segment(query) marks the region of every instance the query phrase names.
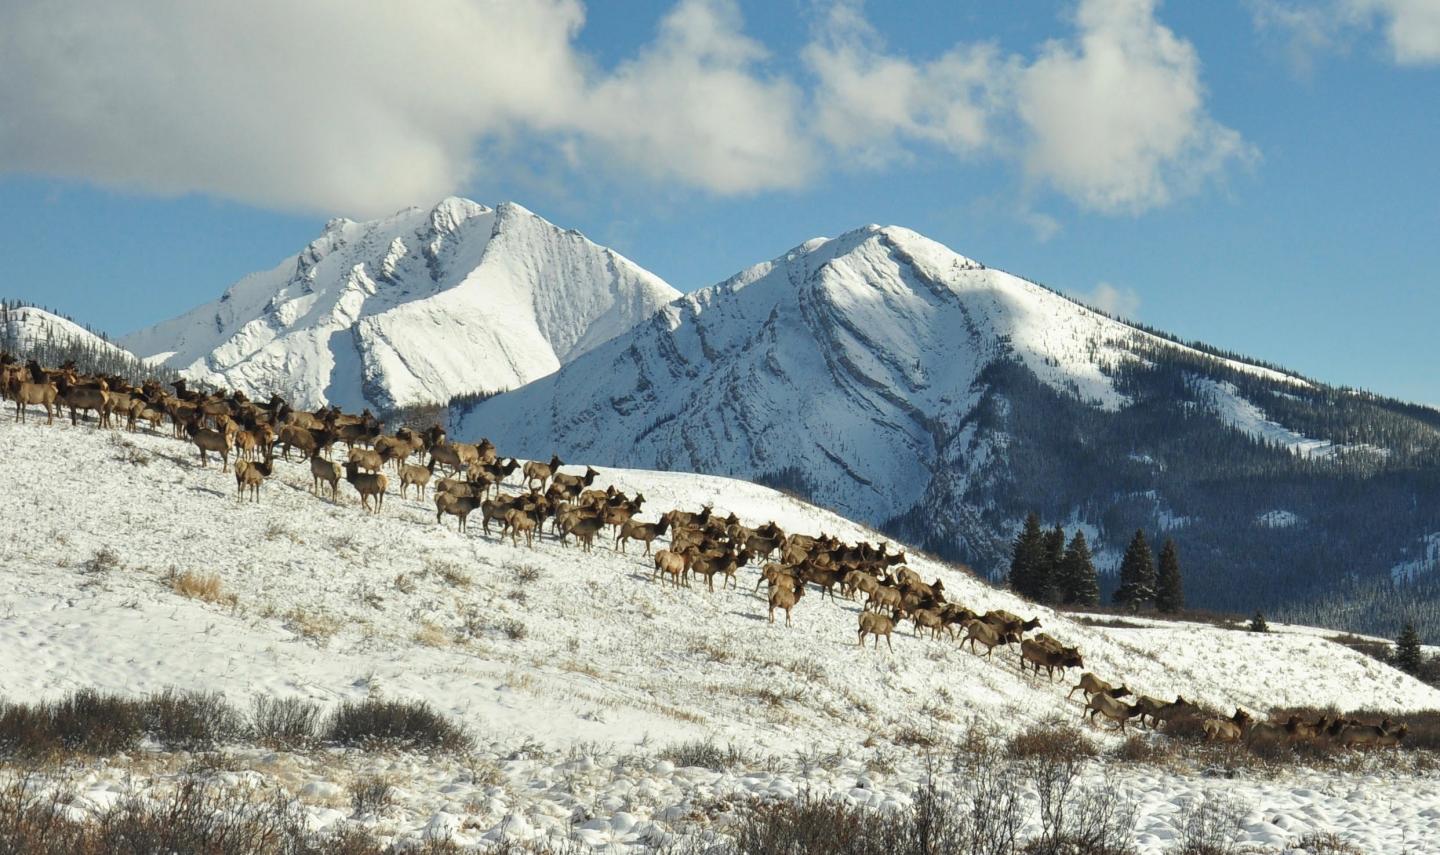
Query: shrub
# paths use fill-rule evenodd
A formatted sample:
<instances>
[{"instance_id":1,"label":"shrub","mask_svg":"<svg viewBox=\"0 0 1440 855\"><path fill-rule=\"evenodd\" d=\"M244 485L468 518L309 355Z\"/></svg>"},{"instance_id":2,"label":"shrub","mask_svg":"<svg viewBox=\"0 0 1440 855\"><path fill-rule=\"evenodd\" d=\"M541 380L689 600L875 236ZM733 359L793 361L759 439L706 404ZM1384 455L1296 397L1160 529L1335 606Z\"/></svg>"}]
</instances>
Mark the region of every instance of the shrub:
<instances>
[{"instance_id":1,"label":"shrub","mask_svg":"<svg viewBox=\"0 0 1440 855\"><path fill-rule=\"evenodd\" d=\"M207 749L243 738L246 734L245 722L238 712L225 701L221 694L210 692L192 692L184 693L172 688L167 689L146 699L143 704L144 726L146 734L168 748L187 750Z\"/></svg>"},{"instance_id":2,"label":"shrub","mask_svg":"<svg viewBox=\"0 0 1440 855\"><path fill-rule=\"evenodd\" d=\"M353 780L349 786L353 814L356 818L376 813L394 804L394 788L389 779L378 775L360 775Z\"/></svg>"},{"instance_id":3,"label":"shrub","mask_svg":"<svg viewBox=\"0 0 1440 855\"><path fill-rule=\"evenodd\" d=\"M314 743L319 735L320 709L318 705L298 698L278 698L266 696L256 696L252 703L250 723L253 734L260 743L270 748L290 750L302 749Z\"/></svg>"},{"instance_id":4,"label":"shrub","mask_svg":"<svg viewBox=\"0 0 1440 855\"><path fill-rule=\"evenodd\" d=\"M1098 750L1093 742L1075 726L1053 719L1032 725L1011 738L1007 746L1009 755L1016 759L1045 758L1065 758L1072 757L1080 759L1098 756Z\"/></svg>"},{"instance_id":5,"label":"shrub","mask_svg":"<svg viewBox=\"0 0 1440 855\"><path fill-rule=\"evenodd\" d=\"M462 751L470 747L471 740L461 727L451 722L424 702L369 700L342 703L331 715L324 730L324 740L341 745L365 747L376 746L436 750Z\"/></svg>"},{"instance_id":6,"label":"shrub","mask_svg":"<svg viewBox=\"0 0 1440 855\"><path fill-rule=\"evenodd\" d=\"M1182 809L1180 820L1180 847L1177 855L1232 855L1239 851L1236 840L1242 828L1244 813L1242 805L1234 799L1222 794L1212 794L1189 802Z\"/></svg>"},{"instance_id":7,"label":"shrub","mask_svg":"<svg viewBox=\"0 0 1440 855\"><path fill-rule=\"evenodd\" d=\"M54 740L63 748L80 753L102 755L131 750L136 747L143 733L143 710L140 702L115 695L103 694L91 689L80 689L45 708Z\"/></svg>"},{"instance_id":8,"label":"shrub","mask_svg":"<svg viewBox=\"0 0 1440 855\"><path fill-rule=\"evenodd\" d=\"M0 789L0 851L32 855L106 855L117 852L135 853L168 852L202 855L247 855L276 852L292 855L382 855L390 850L357 829L348 826L337 833L310 832L302 806L277 791L267 793L253 788L224 788L197 778L183 779L173 790L160 796L124 798L102 814L79 819L62 807L75 799L75 794L59 789L48 791L22 776ZM454 852L454 846L441 840L409 851L422 853Z\"/></svg>"},{"instance_id":9,"label":"shrub","mask_svg":"<svg viewBox=\"0 0 1440 855\"><path fill-rule=\"evenodd\" d=\"M1013 782L991 777L994 788L974 786L961 794L941 791L931 778L916 792L912 809L893 813L874 812L836 800L820 799L808 794L797 800L774 802L755 801L742 806L729 853L844 853L848 855L940 855L944 853L966 853L970 855L1009 855L1014 852L1020 820L1018 789Z\"/></svg>"}]
</instances>

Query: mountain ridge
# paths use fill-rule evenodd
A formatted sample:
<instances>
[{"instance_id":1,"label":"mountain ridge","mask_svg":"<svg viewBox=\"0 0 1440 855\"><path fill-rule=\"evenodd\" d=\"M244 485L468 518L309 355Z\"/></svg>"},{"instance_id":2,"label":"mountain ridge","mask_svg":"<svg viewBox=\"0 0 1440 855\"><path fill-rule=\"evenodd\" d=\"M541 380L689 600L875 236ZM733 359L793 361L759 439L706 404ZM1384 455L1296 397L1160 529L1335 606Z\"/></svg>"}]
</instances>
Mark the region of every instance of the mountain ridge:
<instances>
[{"instance_id":1,"label":"mountain ridge","mask_svg":"<svg viewBox=\"0 0 1440 855\"><path fill-rule=\"evenodd\" d=\"M940 555L969 562L993 577L1004 571L1010 535L1028 510L1086 530L1104 559L1113 558L1137 527L1178 539L1191 557L1194 599L1219 608L1251 609L1333 589L1362 552L1365 572L1380 575L1414 542L1440 530L1440 514L1389 505L1397 481L1418 480L1420 495L1440 497L1440 412L1327 386L1292 373L1200 349L1099 313L1050 289L984 265L903 227L870 225L830 239L815 239L675 301L637 328L533 383L451 414L463 435L486 435L521 455L562 457L609 465L707 472L782 486ZM1294 568L1261 569L1278 545L1323 524L1345 537L1335 558L1307 551L1317 583ZM1380 529L1395 542L1370 547L1373 534L1344 514L1367 520L1386 508L1401 514ZM1236 553L1248 579L1236 586L1222 564ZM1310 521L1292 529L1254 526L1254 519L1290 519ZM1346 478L1362 485L1344 493Z\"/></svg>"}]
</instances>

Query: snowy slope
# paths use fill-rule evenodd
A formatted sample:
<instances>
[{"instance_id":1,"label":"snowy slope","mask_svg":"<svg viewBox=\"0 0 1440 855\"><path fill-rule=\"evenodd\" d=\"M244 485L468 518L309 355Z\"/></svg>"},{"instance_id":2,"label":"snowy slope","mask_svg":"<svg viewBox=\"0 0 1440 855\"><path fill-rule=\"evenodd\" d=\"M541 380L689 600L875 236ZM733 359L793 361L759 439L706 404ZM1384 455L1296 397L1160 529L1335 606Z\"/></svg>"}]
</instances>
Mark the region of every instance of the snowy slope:
<instances>
[{"instance_id":1,"label":"snowy slope","mask_svg":"<svg viewBox=\"0 0 1440 855\"><path fill-rule=\"evenodd\" d=\"M658 278L619 255L509 202L492 209L464 199L448 198L429 211L414 207L371 223L334 219L305 249L271 269L242 278L216 301L125 338L127 348L200 380L253 393L283 391L300 407L336 403L354 410L450 400L455 395L512 388L546 374L650 316L679 294Z\"/></svg>"},{"instance_id":2,"label":"snowy slope","mask_svg":"<svg viewBox=\"0 0 1440 855\"><path fill-rule=\"evenodd\" d=\"M200 467L189 445L166 437L0 420L0 517L25 521L23 536L1 539L0 697L32 701L84 687L138 694L169 686L220 691L241 706L256 693L306 697L325 705L370 696L425 699L481 736L480 760L241 753L239 780L277 780L304 796L316 825L341 822L349 815L343 782L362 771L399 780L398 808L368 822L381 832L418 839L438 829L462 842L576 833L591 844L629 843L694 822L708 803L752 795L788 798L809 791L879 808L904 807L927 772L918 751L888 742L906 728L958 739L976 724L1008 733L1054 716L1078 721L1080 706L1063 698L1069 683L1021 675L1009 650L989 660L901 630L893 650L854 647L857 603L806 596L791 627L767 623L753 568L741 572L739 590L674 589L653 583L645 556L616 554L604 544L588 556L545 535L533 550L435 522L431 504L391 494L379 517L366 517L346 484L338 504L311 495L305 466L282 463L257 504L236 502L232 476ZM1440 707L1440 692L1344 647L1304 633L1253 634L1182 623L1123 630L1089 626L1023 603L948 565L914 556L910 564L973 609L1006 608L1040 616L1046 631L1083 649L1088 669L1159 697L1179 693L1220 706L1324 705L1412 710ZM1132 768L1114 783L1143 801L1136 843L1144 854L1165 852L1178 830L1177 807L1220 786L1247 798L1247 839L1271 844L1295 839L1308 828L1343 828L1381 848L1437 831L1433 782L1376 773L1298 773L1296 780L1217 780ZM760 486L717 477L606 469L599 479L647 496L644 516L709 502L752 523L773 519L788 529L874 539L869 529ZM747 770L711 771L613 757L705 736L743 747L761 766ZM130 766L119 760L76 775L90 805L109 804L134 785ZM165 575L185 571L217 574L232 602L208 604L172 593ZM877 741L888 759L883 773L866 757ZM476 780L476 763L494 769L495 781ZM93 562L107 548L114 562Z\"/></svg>"},{"instance_id":3,"label":"snowy slope","mask_svg":"<svg viewBox=\"0 0 1440 855\"><path fill-rule=\"evenodd\" d=\"M284 462L257 505L236 502L233 476L200 467L191 447L168 437L138 435L131 439L150 460L135 466L123 444L97 430L6 422L0 428L9 463L0 473L0 513L39 534L0 542L8 582L0 598L0 655L8 664L0 678L0 693L33 698L80 686L141 692L172 684L231 692L301 694L324 701L362 696L377 684L390 694L422 697L494 734L559 742L618 739L643 732L670 739L709 733L783 750L818 715L834 739L862 741L874 729L937 725L921 709L942 701L1008 730L1054 715L1076 715L1059 684L1019 676L1013 652L985 661L944 642L897 635L894 655L854 649L857 603L806 597L791 628L767 623L753 568L742 572L739 591L671 590L650 582L650 561L642 554L619 555L606 546L588 555L544 537L534 550L484 537L477 520L468 536L436 523L432 504L392 495L378 518L364 517L351 490L336 504L310 495L308 468ZM1412 710L1440 706L1439 692L1359 654L1311 635L1254 635L1183 623L1143 630L1094 628L1031 606L949 566L917 557L910 562L926 578L942 577L951 598L978 610L1001 607L1039 615L1049 633L1084 650L1087 668L1159 697L1181 693L1225 708L1331 704ZM696 508L706 502L755 524L771 518L790 531L833 534L851 540L876 536L864 527L757 485L717 477L606 469L599 482L646 495L645 519L672 507ZM180 599L161 583L170 568L216 573L237 602L233 609ZM334 628L325 646L304 641L299 613ZM108 546L122 565L107 572L87 572L85 562ZM526 637L512 641L497 627L508 619L525 624ZM757 713L757 693L764 688L784 699ZM432 648L416 640L427 622L440 642ZM469 577L468 586L444 580L447 568ZM525 566L540 571L534 583L515 580Z\"/></svg>"},{"instance_id":4,"label":"snowy slope","mask_svg":"<svg viewBox=\"0 0 1440 855\"><path fill-rule=\"evenodd\" d=\"M807 492L826 505L878 525L925 502L957 504L975 473L1004 457L1003 439L983 434L971 416L987 388L985 373L999 362L1018 361L1044 383L1107 412L1130 403L1106 371L1118 363L1137 360L1136 343L1188 350L1095 312L1024 279L986 267L906 228L869 226L834 239L815 239L776 259L678 301L647 323L549 377L479 405L463 423L464 429L513 444L537 457L556 447L565 455L622 465L766 478L791 469L802 473ZM1255 366L1229 361L1228 366L1280 382L1303 385L1305 381Z\"/></svg>"},{"instance_id":5,"label":"snowy slope","mask_svg":"<svg viewBox=\"0 0 1440 855\"><path fill-rule=\"evenodd\" d=\"M17 343L22 352L46 342L53 342L58 345L68 344L94 350L98 353L122 357L131 357L130 353L123 348L107 341L71 321L38 308L22 306L1 313L0 341Z\"/></svg>"}]
</instances>

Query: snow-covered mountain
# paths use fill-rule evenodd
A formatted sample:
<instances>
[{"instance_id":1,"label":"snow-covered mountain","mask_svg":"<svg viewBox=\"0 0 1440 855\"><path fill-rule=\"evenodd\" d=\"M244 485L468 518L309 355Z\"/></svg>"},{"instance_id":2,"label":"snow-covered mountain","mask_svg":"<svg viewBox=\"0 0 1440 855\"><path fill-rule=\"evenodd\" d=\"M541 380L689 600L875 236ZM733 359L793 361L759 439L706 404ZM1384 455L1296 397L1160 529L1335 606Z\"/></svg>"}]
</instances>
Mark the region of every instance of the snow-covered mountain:
<instances>
[{"instance_id":1,"label":"snow-covered mountain","mask_svg":"<svg viewBox=\"0 0 1440 855\"><path fill-rule=\"evenodd\" d=\"M5 349L27 354L40 349L59 350L87 350L103 356L122 359L133 359L132 354L72 321L42 309L30 306L0 307L0 342Z\"/></svg>"},{"instance_id":2,"label":"snow-covered mountain","mask_svg":"<svg viewBox=\"0 0 1440 855\"><path fill-rule=\"evenodd\" d=\"M1109 561L1139 527L1193 540L1186 583L1202 602L1214 591L1236 596L1226 607L1252 608L1267 595L1253 581L1237 588L1230 575L1248 575L1248 560L1267 563L1259 578L1283 586L1287 573L1305 573L1307 581L1356 569L1346 548L1318 557L1322 565L1270 567L1274 542L1258 550L1243 538L1304 538L1302 530L1251 524L1266 511L1285 511L1328 529L1330 542L1349 530L1353 547L1376 535L1369 518L1378 507L1360 491L1332 495L1332 481L1284 482L1290 474L1362 473L1377 480L1393 469L1440 458L1440 413L1330 389L1297 376L1208 350L1187 346L1092 310L1034 283L985 266L905 228L869 226L833 239L817 239L671 304L649 321L536 382L457 414L460 435L486 436L517 453L632 467L686 470L756 479L791 489L918 544L995 573L1005 562L1009 539L1026 511L1087 530ZM1404 538L1440 529L1436 520L1392 519ZM1255 504L1238 536L1229 516ZM1255 475L1277 476L1261 489Z\"/></svg>"},{"instance_id":3,"label":"snow-covered mountain","mask_svg":"<svg viewBox=\"0 0 1440 855\"><path fill-rule=\"evenodd\" d=\"M173 367L194 379L263 395L279 390L300 406L390 407L446 401L455 396L517 387L544 375L649 317L679 293L654 275L572 230L564 230L518 205L506 202L493 209L462 198L448 198L429 210L411 208L377 221L332 220L306 248L269 271L252 274L235 283L217 300L122 340L135 353Z\"/></svg>"}]
</instances>

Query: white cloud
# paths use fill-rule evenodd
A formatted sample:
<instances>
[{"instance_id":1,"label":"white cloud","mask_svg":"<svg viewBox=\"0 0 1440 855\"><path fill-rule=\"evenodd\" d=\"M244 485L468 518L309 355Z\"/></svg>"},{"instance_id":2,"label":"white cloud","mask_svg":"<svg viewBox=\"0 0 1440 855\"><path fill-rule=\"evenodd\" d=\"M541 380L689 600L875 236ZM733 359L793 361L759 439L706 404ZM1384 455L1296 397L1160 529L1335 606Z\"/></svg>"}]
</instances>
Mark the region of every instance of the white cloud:
<instances>
[{"instance_id":1,"label":"white cloud","mask_svg":"<svg viewBox=\"0 0 1440 855\"><path fill-rule=\"evenodd\" d=\"M931 142L959 155L980 150L992 142L991 116L997 110L998 88L1004 85L1006 74L998 50L989 44L958 45L937 59L922 63L886 53L882 39L864 18L858 5L840 1L831 7L815 39L801 52L805 64L818 83L813 98L817 133L845 158L857 158L868 165L879 165L903 155L907 141Z\"/></svg>"},{"instance_id":2,"label":"white cloud","mask_svg":"<svg viewBox=\"0 0 1440 855\"><path fill-rule=\"evenodd\" d=\"M1072 38L1045 43L1033 60L980 41L958 43L937 57L915 59L888 49L856 0L838 0L826 9L795 73L780 73L765 46L746 34L736 0L675 0L650 42L611 68L601 68L576 45L586 15L581 0L432 0L419 12L384 0L259 0L241 5L154 0L142 4L92 0L11 0L0 5L0 172L55 176L155 194L206 193L268 207L367 216L433 200L494 175L522 173L542 161L551 180L635 177L726 195L799 187L834 165L879 165L923 157L1016 158L1032 186L1054 187L1083 207L1108 213L1143 211L1190 191L1251 151L1238 134L1209 118L1194 48L1157 22L1150 0L1081 0ZM1053 234L1055 221L1036 213L1037 234Z\"/></svg>"},{"instance_id":3,"label":"white cloud","mask_svg":"<svg viewBox=\"0 0 1440 855\"><path fill-rule=\"evenodd\" d=\"M818 160L797 122L803 112L801 90L788 79L764 76L756 67L767 55L763 46L743 34L739 11L730 0L683 0L663 19L656 42L593 87L582 109L577 131L606 145L610 154L657 178L674 178L722 193L738 193L801 185L813 173Z\"/></svg>"},{"instance_id":4,"label":"white cloud","mask_svg":"<svg viewBox=\"0 0 1440 855\"><path fill-rule=\"evenodd\" d=\"M1308 70L1317 52L1346 49L1352 36L1378 26L1383 29L1392 60L1399 65L1424 65L1440 63L1440 3L1435 0L1324 0L1320 2L1296 2L1292 0L1250 0L1255 26L1262 31L1274 31L1287 38L1291 59L1301 70Z\"/></svg>"},{"instance_id":5,"label":"white cloud","mask_svg":"<svg viewBox=\"0 0 1440 855\"><path fill-rule=\"evenodd\" d=\"M1254 158L1254 151L1237 132L1214 121L1205 109L1205 93L1199 77L1200 64L1193 46L1156 21L1153 0L1083 0L1076 15L1078 38L1047 42L1037 59L1019 73L1016 110L1030 133L1023 165L1030 178L1051 184L1085 207L1108 213L1140 212L1194 191L1234 162Z\"/></svg>"},{"instance_id":6,"label":"white cloud","mask_svg":"<svg viewBox=\"0 0 1440 855\"><path fill-rule=\"evenodd\" d=\"M1435 0L1346 0L1346 5L1361 18L1379 18L1384 27L1394 60L1399 64L1416 65L1440 62L1440 3Z\"/></svg>"},{"instance_id":7,"label":"white cloud","mask_svg":"<svg viewBox=\"0 0 1440 855\"><path fill-rule=\"evenodd\" d=\"M933 143L960 155L1017 156L1031 185L1055 188L1083 208L1107 213L1138 213L1192 193L1235 163L1253 160L1256 152L1238 133L1209 116L1194 47L1157 21L1154 0L1081 0L1073 19L1075 36L1044 43L1034 58L1005 54L990 44L958 44L934 61L917 61L887 50L853 1L834 4L802 57L816 81L816 132L846 161L872 165L908 155L912 142ZM1040 239L1054 233L1053 219L1036 220Z\"/></svg>"},{"instance_id":8,"label":"white cloud","mask_svg":"<svg viewBox=\"0 0 1440 855\"><path fill-rule=\"evenodd\" d=\"M762 50L738 33L739 18L730 0L684 0L667 16L656 39L639 57L608 75L594 70L573 43L585 17L577 0L529 0L523 3L433 0L423 10L379 0L259 0L243 4L158 0L146 3L11 1L0 8L0 172L45 174L159 194L207 192L264 206L367 215L437 199L500 164L485 161L486 144L530 136L589 154L588 163L623 162L721 194L792 185L804 179L813 160L794 123L799 99L793 85L763 79L751 71Z\"/></svg>"},{"instance_id":9,"label":"white cloud","mask_svg":"<svg viewBox=\"0 0 1440 855\"><path fill-rule=\"evenodd\" d=\"M1140 295L1132 288L1116 286L1102 281L1090 292L1078 295L1080 300L1114 316L1126 319L1134 319L1138 313L1141 303Z\"/></svg>"}]
</instances>

